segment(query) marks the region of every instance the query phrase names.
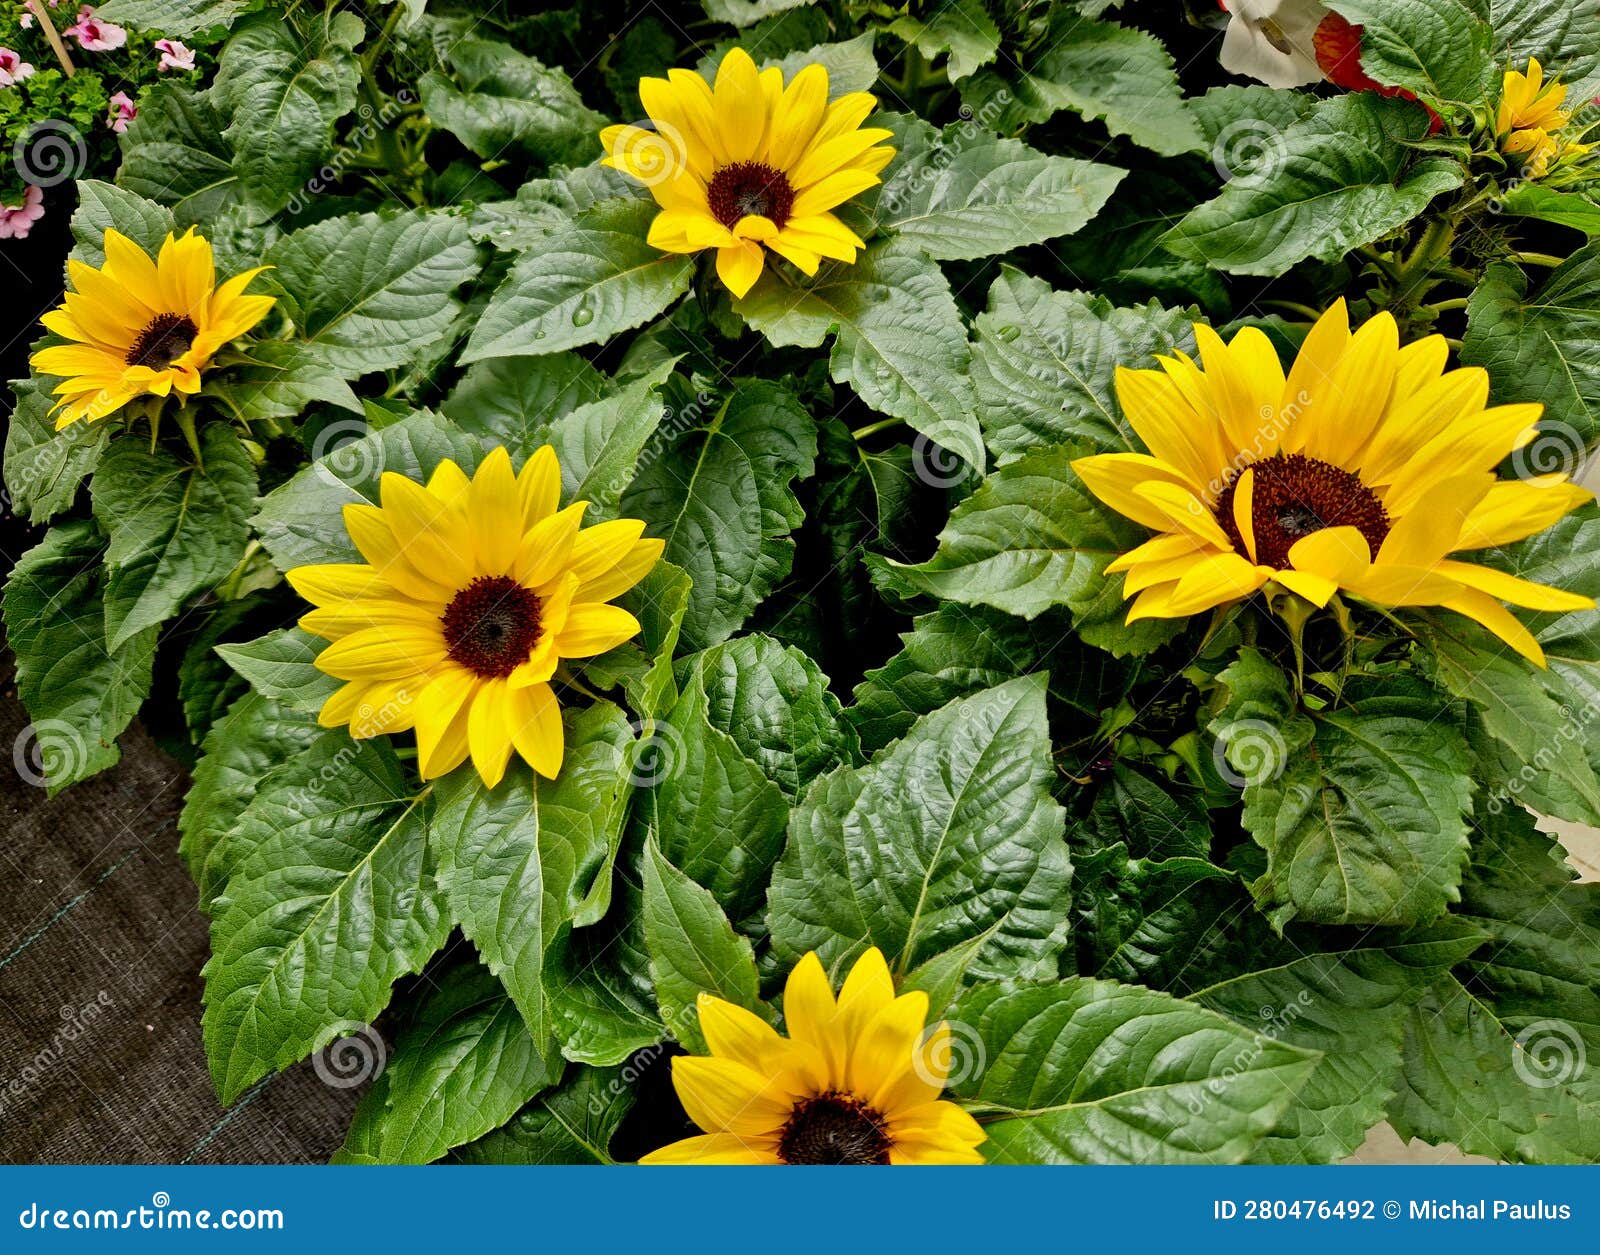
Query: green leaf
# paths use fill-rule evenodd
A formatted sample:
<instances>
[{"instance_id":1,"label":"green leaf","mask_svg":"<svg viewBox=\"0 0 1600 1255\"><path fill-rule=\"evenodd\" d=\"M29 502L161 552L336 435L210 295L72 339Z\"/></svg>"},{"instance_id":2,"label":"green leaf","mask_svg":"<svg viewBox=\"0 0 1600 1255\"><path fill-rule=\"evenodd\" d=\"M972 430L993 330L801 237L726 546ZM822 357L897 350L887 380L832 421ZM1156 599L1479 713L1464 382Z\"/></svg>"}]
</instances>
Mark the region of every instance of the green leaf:
<instances>
[{"instance_id":1,"label":"green leaf","mask_svg":"<svg viewBox=\"0 0 1600 1255\"><path fill-rule=\"evenodd\" d=\"M71 228L75 245L72 256L97 269L105 262L104 235L107 229L114 229L129 238L152 257L156 256L167 235L176 229L171 210L113 184L97 180L82 180L77 183L78 205L72 216Z\"/></svg>"},{"instance_id":2,"label":"green leaf","mask_svg":"<svg viewBox=\"0 0 1600 1255\"><path fill-rule=\"evenodd\" d=\"M1594 95L1596 73L1600 68L1600 0L1490 0L1496 54L1508 65L1522 67L1530 57L1536 57L1547 67L1560 67L1560 76L1574 88L1568 99L1581 99Z\"/></svg>"},{"instance_id":3,"label":"green leaf","mask_svg":"<svg viewBox=\"0 0 1600 1255\"><path fill-rule=\"evenodd\" d=\"M322 734L312 716L280 704L257 692L247 692L236 700L206 734L178 822L179 852L199 888L202 901L210 901L223 886L210 880L207 868L212 849L232 830L268 775L296 759Z\"/></svg>"},{"instance_id":4,"label":"green leaf","mask_svg":"<svg viewBox=\"0 0 1600 1255\"><path fill-rule=\"evenodd\" d=\"M1522 181L1507 190L1498 202L1501 210L1508 215L1523 216L1581 231L1591 239L1600 234L1600 205L1581 193L1559 191L1536 182ZM1515 288L1516 280L1507 274L1510 285Z\"/></svg>"},{"instance_id":5,"label":"green leaf","mask_svg":"<svg viewBox=\"0 0 1600 1255\"><path fill-rule=\"evenodd\" d=\"M611 1164L610 1143L637 1098L636 1075L628 1068L575 1067L560 1088L534 1101L505 1127L451 1154L452 1162L479 1164L512 1164L529 1166L551 1164Z\"/></svg>"},{"instance_id":6,"label":"green leaf","mask_svg":"<svg viewBox=\"0 0 1600 1255\"><path fill-rule=\"evenodd\" d=\"M1243 784L1243 824L1267 855L1267 869L1251 889L1278 928L1293 919L1326 924L1409 924L1433 920L1455 901L1467 847L1467 818L1473 787L1465 741L1453 722L1441 716L1438 692L1398 676L1349 683L1339 705L1312 716L1295 710L1286 677L1254 650L1247 650L1218 677L1231 696L1209 727Z\"/></svg>"},{"instance_id":7,"label":"green leaf","mask_svg":"<svg viewBox=\"0 0 1600 1255\"><path fill-rule=\"evenodd\" d=\"M1600 966L1600 885L1579 882L1562 849L1517 807L1492 812L1481 828L1462 887L1461 918L1489 934L1489 942L1438 983L1410 1021L1400 1094L1390 1117L1402 1133L1455 1142L1465 1151L1516 1161L1594 1163L1600 1152L1600 1079L1593 1062L1600 1049L1600 997L1593 975Z\"/></svg>"},{"instance_id":8,"label":"green leaf","mask_svg":"<svg viewBox=\"0 0 1600 1255\"><path fill-rule=\"evenodd\" d=\"M398 1039L384 1071L384 1085L369 1090L355 1116L350 1138L333 1162L350 1162L358 1146L369 1161L390 1164L424 1164L505 1124L530 1099L559 1080L563 1066L559 1054L535 1041L497 979L475 961L449 969L423 1002L415 1020Z\"/></svg>"},{"instance_id":9,"label":"green leaf","mask_svg":"<svg viewBox=\"0 0 1600 1255\"><path fill-rule=\"evenodd\" d=\"M96 7L96 15L106 21L128 25L136 29L175 38L185 38L217 28L230 26L238 14L249 6L247 0L108 0Z\"/></svg>"},{"instance_id":10,"label":"green leaf","mask_svg":"<svg viewBox=\"0 0 1600 1255\"><path fill-rule=\"evenodd\" d=\"M704 695L708 722L730 735L748 757L792 799L797 799L816 776L856 757L856 740L843 720L840 704L829 690L827 677L805 654L770 637L757 634L736 638L697 654L686 690Z\"/></svg>"},{"instance_id":11,"label":"green leaf","mask_svg":"<svg viewBox=\"0 0 1600 1255\"><path fill-rule=\"evenodd\" d=\"M470 216L472 237L501 251L523 251L541 244L546 236L567 227L572 219L601 201L645 195L644 190L627 175L594 163L552 173L551 177L531 179L520 186L512 199L477 205Z\"/></svg>"},{"instance_id":12,"label":"green leaf","mask_svg":"<svg viewBox=\"0 0 1600 1255\"><path fill-rule=\"evenodd\" d=\"M441 407L446 416L465 430L494 443L531 451L546 439L551 425L580 407L600 400L617 389L613 381L576 353L564 352L532 359L496 358L477 362L469 368Z\"/></svg>"},{"instance_id":13,"label":"green leaf","mask_svg":"<svg viewBox=\"0 0 1600 1255\"><path fill-rule=\"evenodd\" d=\"M1159 41L1145 32L1074 14L1068 7L1056 7L1039 46L1044 52L1026 68L1004 76L996 71L982 71L963 86L963 98L981 124L998 129L1013 129L1025 122L1045 122L1061 109L1070 109L1090 120L1102 119L1112 136L1126 135L1136 143L1169 157L1201 147L1199 127L1186 107L1170 55Z\"/></svg>"},{"instance_id":14,"label":"green leaf","mask_svg":"<svg viewBox=\"0 0 1600 1255\"><path fill-rule=\"evenodd\" d=\"M624 881L621 886L624 900L616 912L596 926L578 928L563 924L545 952L543 976L546 1002L563 1054L574 1061L604 1067L624 1062L637 1052L661 1044L670 1034L659 1016L644 937L638 889Z\"/></svg>"},{"instance_id":15,"label":"green leaf","mask_svg":"<svg viewBox=\"0 0 1600 1255\"><path fill-rule=\"evenodd\" d=\"M107 553L106 636L113 651L142 630L163 624L190 597L221 582L238 564L250 535L245 521L257 495L255 467L232 426L213 422L200 429L201 465L179 460L167 445L152 447L143 436L132 434L112 442L100 459L91 484L94 513L110 539Z\"/></svg>"},{"instance_id":16,"label":"green leaf","mask_svg":"<svg viewBox=\"0 0 1600 1255\"><path fill-rule=\"evenodd\" d=\"M116 740L133 718L150 689L157 630L151 628L135 634L117 649L108 649L104 635L104 580L99 571L103 540L91 521L77 520L56 527L18 560L5 587L3 613L8 645L15 658L17 691L32 721L14 744L14 758L24 778L47 784L50 795L119 761Z\"/></svg>"},{"instance_id":17,"label":"green leaf","mask_svg":"<svg viewBox=\"0 0 1600 1255\"><path fill-rule=\"evenodd\" d=\"M708 17L715 21L728 23L737 27L744 27L780 12L800 6L812 4L816 0L702 0L702 6Z\"/></svg>"},{"instance_id":18,"label":"green leaf","mask_svg":"<svg viewBox=\"0 0 1600 1255\"><path fill-rule=\"evenodd\" d=\"M352 503L379 504L381 475L388 470L424 483L442 460L453 459L471 474L483 450L480 441L430 412L420 410L395 423L338 446L262 498L252 522L264 548L281 571L309 563L364 561L342 526L342 507Z\"/></svg>"},{"instance_id":19,"label":"green leaf","mask_svg":"<svg viewBox=\"0 0 1600 1255\"><path fill-rule=\"evenodd\" d=\"M753 610L789 572L795 546L788 534L805 519L791 481L811 475L816 453L815 423L789 390L761 380L735 380L728 398L715 408L706 407L689 416L693 426L681 425L648 463L641 465L621 504L624 515L646 520L648 532L666 540L665 558L688 572L693 582L682 636L693 649L721 641L743 624Z\"/></svg>"},{"instance_id":20,"label":"green leaf","mask_svg":"<svg viewBox=\"0 0 1600 1255\"><path fill-rule=\"evenodd\" d=\"M279 238L266 252L263 263L274 267L262 280L278 290L302 340L317 347L326 362L349 378L402 365L453 323L461 306L452 293L477 274L481 263L464 218L448 212L409 211L402 213L371 213L327 219Z\"/></svg>"},{"instance_id":21,"label":"green leaf","mask_svg":"<svg viewBox=\"0 0 1600 1255\"><path fill-rule=\"evenodd\" d=\"M734 932L716 898L667 860L653 840L646 841L641 866L643 890L642 915L644 933L650 956L650 968L663 1020L673 1029L674 1036L689 1050L705 1053L706 1047L698 1025L697 998L702 991L756 1012L762 1012L756 967L750 941Z\"/></svg>"},{"instance_id":22,"label":"green leaf","mask_svg":"<svg viewBox=\"0 0 1600 1255\"><path fill-rule=\"evenodd\" d=\"M491 297L461 358L464 364L494 357L546 354L604 341L656 317L688 289L695 265L692 257L662 252L647 243L648 226L659 208L651 201L628 197L600 202L573 219L565 229L551 232L539 247L524 253Z\"/></svg>"},{"instance_id":23,"label":"green leaf","mask_svg":"<svg viewBox=\"0 0 1600 1255\"><path fill-rule=\"evenodd\" d=\"M1600 330L1600 242L1582 248L1549 274L1535 294L1530 292L1527 276L1512 262L1493 263L1470 299L1462 362L1489 370L1492 400L1498 403L1537 397L1545 403L1545 441L1524 458L1553 447L1561 460L1579 458L1583 449L1600 440ZM1550 469L1534 463L1533 470Z\"/></svg>"},{"instance_id":24,"label":"green leaf","mask_svg":"<svg viewBox=\"0 0 1600 1255\"><path fill-rule=\"evenodd\" d=\"M1270 167L1231 180L1217 197L1191 211L1162 241L1176 255L1237 274L1278 276L1308 258L1330 263L1394 230L1422 212L1437 195L1460 186L1464 174L1458 162L1443 157L1413 161L1408 144L1422 138L1428 125L1428 116L1413 103L1359 91L1334 97L1277 136Z\"/></svg>"},{"instance_id":25,"label":"green leaf","mask_svg":"<svg viewBox=\"0 0 1600 1255\"><path fill-rule=\"evenodd\" d=\"M345 378L346 367L342 350L304 341L263 341L250 345L248 359L206 382L201 394L214 399L246 422L297 417L316 402L359 413L363 408Z\"/></svg>"},{"instance_id":26,"label":"green leaf","mask_svg":"<svg viewBox=\"0 0 1600 1255\"><path fill-rule=\"evenodd\" d=\"M1580 705L1559 671L1541 668L1505 650L1501 642L1470 621L1455 615L1431 618L1421 638L1431 654L1438 683L1474 708L1486 733L1499 746L1498 757L1506 764L1503 775L1516 778L1516 799L1547 814L1582 823L1600 824L1600 780L1585 753L1584 739L1572 734L1573 708Z\"/></svg>"},{"instance_id":27,"label":"green leaf","mask_svg":"<svg viewBox=\"0 0 1600 1255\"><path fill-rule=\"evenodd\" d=\"M363 23L352 14L338 14L307 23L314 33L305 38L278 13L260 13L237 26L221 52L213 89L220 110L231 119L223 135L233 151L233 167L250 202L270 214L283 208L316 171L332 148L336 123L355 107L359 65L352 51L363 37Z\"/></svg>"},{"instance_id":28,"label":"green leaf","mask_svg":"<svg viewBox=\"0 0 1600 1255\"><path fill-rule=\"evenodd\" d=\"M871 945L879 947L901 974L980 935L987 938L971 964L974 975L1053 973L1066 939L1071 867L1063 839L1064 814L1050 797L1051 768L1042 676L1016 680L956 701L929 715L864 768L842 767L816 781L791 817L789 842L772 878L769 917L775 954L789 963L816 949L827 967Z\"/></svg>"},{"instance_id":29,"label":"green leaf","mask_svg":"<svg viewBox=\"0 0 1600 1255\"><path fill-rule=\"evenodd\" d=\"M613 393L575 408L535 434L523 448L528 454L545 442L554 447L561 467L564 499L591 501L592 513L585 515L590 523L613 516L645 460L645 454L667 413L660 390L672 373L673 362L663 362Z\"/></svg>"},{"instance_id":30,"label":"green leaf","mask_svg":"<svg viewBox=\"0 0 1600 1255\"><path fill-rule=\"evenodd\" d=\"M991 1163L1217 1164L1244 1161L1277 1122L1318 1064L1318 1054L1263 1037L1214 1012L1148 989L1080 978L1047 984L993 983L977 985L957 1000L948 1016L977 1047L983 1070L960 1085L960 1093L993 1113L984 1119L989 1139L981 1148Z\"/></svg>"},{"instance_id":31,"label":"green leaf","mask_svg":"<svg viewBox=\"0 0 1600 1255\"><path fill-rule=\"evenodd\" d=\"M1046 448L1004 465L953 511L934 555L917 566L869 557L869 561L893 588L968 604L982 604L1030 619L1055 606L1067 606L1086 641L1114 652L1142 652L1167 639L1182 625L1172 622L1125 626L1120 580L1104 576L1109 561L1147 538L1141 530L1109 511L1086 491L1070 464L1083 448Z\"/></svg>"},{"instance_id":32,"label":"green leaf","mask_svg":"<svg viewBox=\"0 0 1600 1255\"><path fill-rule=\"evenodd\" d=\"M1084 439L1100 450L1142 450L1119 408L1114 387L1116 367L1153 367L1155 355L1194 350L1192 323L1199 311L1168 310L1155 303L1123 309L1087 292L1055 292L1043 281L1006 266L990 288L988 309L976 317L973 374L986 442L1000 464L1009 462L1037 447Z\"/></svg>"},{"instance_id":33,"label":"green leaf","mask_svg":"<svg viewBox=\"0 0 1600 1255\"><path fill-rule=\"evenodd\" d=\"M1251 174L1260 162L1274 158L1272 137L1315 111L1318 97L1306 92L1285 91L1264 86L1231 84L1212 88L1187 102L1203 133L1204 147L1224 178ZM1260 172L1267 175L1271 167Z\"/></svg>"},{"instance_id":34,"label":"green leaf","mask_svg":"<svg viewBox=\"0 0 1600 1255\"><path fill-rule=\"evenodd\" d=\"M280 702L290 709L311 713L317 713L343 682L315 668L314 661L327 642L295 627L277 630L251 641L218 645L216 651L256 692Z\"/></svg>"},{"instance_id":35,"label":"green leaf","mask_svg":"<svg viewBox=\"0 0 1600 1255\"><path fill-rule=\"evenodd\" d=\"M385 745L329 735L260 791L237 822L247 848L215 905L211 959L205 967L204 1040L214 1082L224 1105L231 1105L250 1084L370 1022L387 1004L396 978L420 970L449 932L425 853L424 794L414 794L393 754Z\"/></svg>"},{"instance_id":36,"label":"green leaf","mask_svg":"<svg viewBox=\"0 0 1600 1255\"><path fill-rule=\"evenodd\" d=\"M712 726L702 677L696 674L678 703L650 735L655 754L645 783L655 786L637 803L640 820L655 836L667 860L708 889L741 921L757 910L772 867L782 850L791 805L783 792L723 727Z\"/></svg>"},{"instance_id":37,"label":"green leaf","mask_svg":"<svg viewBox=\"0 0 1600 1255\"><path fill-rule=\"evenodd\" d=\"M541 981L545 948L563 924L570 924L584 910L599 875L607 877L618 840L628 786L626 755L628 728L622 711L606 702L566 715L566 755L557 781L540 779L518 760L495 789L486 789L470 764L439 781L437 806L429 828L429 844L439 862L438 878L456 921L503 984L537 1041L552 1033Z\"/></svg>"},{"instance_id":38,"label":"green leaf","mask_svg":"<svg viewBox=\"0 0 1600 1255\"><path fill-rule=\"evenodd\" d=\"M838 332L829 359L832 379L852 387L866 405L885 414L905 420L925 436L981 470L984 460L969 372L971 356L964 325L942 270L918 248L893 242L870 246L853 264L824 266L814 281L793 287L770 268L734 308L775 347L818 348L830 333Z\"/></svg>"},{"instance_id":39,"label":"green leaf","mask_svg":"<svg viewBox=\"0 0 1600 1255\"><path fill-rule=\"evenodd\" d=\"M243 184L234 169L232 149L222 135L227 121L210 92L195 92L186 84L171 81L156 84L140 97L137 115L119 141L122 159L116 178L119 185L140 197L170 207L178 225L213 221L233 206L245 206L252 221L264 221L272 211L249 204Z\"/></svg>"},{"instance_id":40,"label":"green leaf","mask_svg":"<svg viewBox=\"0 0 1600 1255\"><path fill-rule=\"evenodd\" d=\"M1429 972L1396 961L1381 948L1363 947L1297 956L1290 953L1280 961L1221 981L1190 994L1191 1000L1227 1016L1265 1039L1318 1052L1322 1055L1294 1100L1250 1158L1257 1163L1336 1163L1362 1145L1370 1128L1383 1119L1400 1060L1406 1014L1426 988Z\"/></svg>"},{"instance_id":41,"label":"green leaf","mask_svg":"<svg viewBox=\"0 0 1600 1255\"><path fill-rule=\"evenodd\" d=\"M903 735L920 718L952 700L1047 667L1053 670L1051 696L1066 702L1078 717L1097 722L1103 705L1122 694L1121 669L1103 652L1077 646L1059 618L1046 617L1028 623L984 607L947 604L914 620L911 631L900 635L905 647L881 668L869 670L854 692L854 704L843 712L870 754Z\"/></svg>"},{"instance_id":42,"label":"green leaf","mask_svg":"<svg viewBox=\"0 0 1600 1255\"><path fill-rule=\"evenodd\" d=\"M994 255L1076 232L1098 213L1126 172L1113 167L1065 157L1045 155L1014 139L1003 139L964 121L939 130L917 118L899 119L899 155L876 200L877 222L938 260L963 260Z\"/></svg>"},{"instance_id":43,"label":"green leaf","mask_svg":"<svg viewBox=\"0 0 1600 1255\"><path fill-rule=\"evenodd\" d=\"M1128 845L1121 840L1095 851L1075 850L1074 941L1078 969L1087 974L1181 991L1192 985L1191 969L1215 948L1214 928L1224 927L1234 934L1240 915L1250 908L1236 875L1209 862L1209 851L1196 856L1129 857ZM1141 814L1136 848L1150 848L1147 832L1161 823L1157 815ZM1123 784L1131 785L1120 800L1131 802L1144 777L1119 764ZM1103 790L1091 819L1100 827L1114 808L1102 800L1109 790ZM1168 798L1167 810L1176 809Z\"/></svg>"},{"instance_id":44,"label":"green leaf","mask_svg":"<svg viewBox=\"0 0 1600 1255\"><path fill-rule=\"evenodd\" d=\"M1360 67L1380 83L1408 89L1430 104L1458 103L1480 106L1492 80L1496 79L1496 60L1490 46L1498 42L1487 21L1479 14L1483 6L1458 0L1329 0L1328 7L1362 28L1360 39Z\"/></svg>"},{"instance_id":45,"label":"green leaf","mask_svg":"<svg viewBox=\"0 0 1600 1255\"><path fill-rule=\"evenodd\" d=\"M500 41L465 37L451 42L445 55L456 82L435 69L424 74L417 84L425 111L434 125L451 132L479 157L503 161L509 148L520 147L550 165L583 165L599 154L598 135L606 120L586 107L565 71L549 67Z\"/></svg>"},{"instance_id":46,"label":"green leaf","mask_svg":"<svg viewBox=\"0 0 1600 1255\"><path fill-rule=\"evenodd\" d=\"M45 522L73 505L81 479L92 472L108 442L112 423L77 422L58 432L51 414L55 401L41 380L15 383L16 404L9 415L4 457L4 478L12 511L36 523Z\"/></svg>"},{"instance_id":47,"label":"green leaf","mask_svg":"<svg viewBox=\"0 0 1600 1255\"><path fill-rule=\"evenodd\" d=\"M915 46L922 55L931 60L943 53L949 53L946 65L950 82L956 82L996 59L1002 35L980 0L954 0L951 4L938 8L925 22L907 14L896 19L888 28L891 32Z\"/></svg>"}]
</instances>

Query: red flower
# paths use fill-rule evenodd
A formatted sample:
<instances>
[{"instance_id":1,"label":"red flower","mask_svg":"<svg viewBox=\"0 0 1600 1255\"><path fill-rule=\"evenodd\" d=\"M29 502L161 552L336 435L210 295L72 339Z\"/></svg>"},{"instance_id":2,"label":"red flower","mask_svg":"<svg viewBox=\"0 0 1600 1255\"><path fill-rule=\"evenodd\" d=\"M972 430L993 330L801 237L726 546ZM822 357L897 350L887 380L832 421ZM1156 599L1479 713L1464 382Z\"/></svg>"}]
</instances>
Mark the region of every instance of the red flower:
<instances>
[{"instance_id":1,"label":"red flower","mask_svg":"<svg viewBox=\"0 0 1600 1255\"><path fill-rule=\"evenodd\" d=\"M1385 96L1416 100L1415 94L1403 88L1383 85L1366 73L1361 64L1363 27L1351 23L1341 15L1330 12L1317 27L1313 41L1316 58L1326 77L1336 85L1351 91L1371 90ZM1442 128L1442 118L1425 104L1430 118L1430 134L1436 133Z\"/></svg>"}]
</instances>

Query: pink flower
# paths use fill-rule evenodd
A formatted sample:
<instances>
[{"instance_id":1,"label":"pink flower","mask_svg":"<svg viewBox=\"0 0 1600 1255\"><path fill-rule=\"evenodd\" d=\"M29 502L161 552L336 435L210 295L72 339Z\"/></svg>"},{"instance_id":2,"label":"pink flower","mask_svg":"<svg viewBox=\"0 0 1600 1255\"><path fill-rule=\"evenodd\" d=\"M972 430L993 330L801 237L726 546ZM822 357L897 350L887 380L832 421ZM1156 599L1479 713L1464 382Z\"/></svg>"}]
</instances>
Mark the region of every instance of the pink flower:
<instances>
[{"instance_id":1,"label":"pink flower","mask_svg":"<svg viewBox=\"0 0 1600 1255\"><path fill-rule=\"evenodd\" d=\"M34 23L33 13L25 11L21 15L19 19L19 24L21 28L28 29L32 27Z\"/></svg>"},{"instance_id":2,"label":"pink flower","mask_svg":"<svg viewBox=\"0 0 1600 1255\"><path fill-rule=\"evenodd\" d=\"M33 224L44 215L43 191L38 186L29 186L26 191L21 204L17 206L0 205L0 239L27 238Z\"/></svg>"},{"instance_id":3,"label":"pink flower","mask_svg":"<svg viewBox=\"0 0 1600 1255\"><path fill-rule=\"evenodd\" d=\"M153 47L161 53L158 67L160 71L176 70L191 71L195 69L194 52L179 41L164 38L156 41Z\"/></svg>"},{"instance_id":4,"label":"pink flower","mask_svg":"<svg viewBox=\"0 0 1600 1255\"><path fill-rule=\"evenodd\" d=\"M108 122L113 131L119 134L126 132L129 123L137 116L137 110L132 99L125 92L119 91L110 97L109 103L111 112Z\"/></svg>"},{"instance_id":5,"label":"pink flower","mask_svg":"<svg viewBox=\"0 0 1600 1255\"><path fill-rule=\"evenodd\" d=\"M18 53L8 48L0 47L0 87L10 87L34 74L36 68L31 64L23 61Z\"/></svg>"},{"instance_id":6,"label":"pink flower","mask_svg":"<svg viewBox=\"0 0 1600 1255\"><path fill-rule=\"evenodd\" d=\"M90 51L105 51L120 48L126 43L127 33L125 29L114 24L101 21L94 16L91 8L85 6L79 10L77 23L63 31L63 35L75 38L83 49Z\"/></svg>"}]
</instances>

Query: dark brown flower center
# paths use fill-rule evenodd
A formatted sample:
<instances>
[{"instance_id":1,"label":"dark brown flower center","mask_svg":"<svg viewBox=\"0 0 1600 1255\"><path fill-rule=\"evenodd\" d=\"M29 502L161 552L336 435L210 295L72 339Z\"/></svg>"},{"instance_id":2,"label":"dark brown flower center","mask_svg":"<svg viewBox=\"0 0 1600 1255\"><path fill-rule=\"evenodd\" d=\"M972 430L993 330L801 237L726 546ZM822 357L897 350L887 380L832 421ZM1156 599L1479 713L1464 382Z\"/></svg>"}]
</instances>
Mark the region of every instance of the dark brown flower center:
<instances>
[{"instance_id":1,"label":"dark brown flower center","mask_svg":"<svg viewBox=\"0 0 1600 1255\"><path fill-rule=\"evenodd\" d=\"M1383 502L1354 474L1323 461L1298 454L1277 454L1252 464L1251 519L1258 563L1280 569L1289 568L1288 552L1298 540L1326 528L1344 526L1356 527L1375 556L1391 526ZM1234 475L1215 504L1215 516L1240 553L1248 553L1234 519L1234 501L1238 475Z\"/></svg>"},{"instance_id":2,"label":"dark brown flower center","mask_svg":"<svg viewBox=\"0 0 1600 1255\"><path fill-rule=\"evenodd\" d=\"M508 576L477 578L454 597L442 617L443 633L450 658L484 678L506 677L528 659L539 637L541 599Z\"/></svg>"},{"instance_id":3,"label":"dark brown flower center","mask_svg":"<svg viewBox=\"0 0 1600 1255\"><path fill-rule=\"evenodd\" d=\"M713 217L730 231L745 215L765 216L781 229L789 219L796 196L786 175L760 162L736 162L716 170L708 187L709 207Z\"/></svg>"},{"instance_id":4,"label":"dark brown flower center","mask_svg":"<svg viewBox=\"0 0 1600 1255\"><path fill-rule=\"evenodd\" d=\"M142 331L125 358L128 366L144 366L158 369L168 367L190 349L198 333L197 325L186 315L163 313L155 317Z\"/></svg>"},{"instance_id":5,"label":"dark brown flower center","mask_svg":"<svg viewBox=\"0 0 1600 1255\"><path fill-rule=\"evenodd\" d=\"M833 1092L808 1099L797 1105L781 1134L778 1152L785 1165L883 1165L889 1163L890 1141L881 1115L849 1095Z\"/></svg>"}]
</instances>

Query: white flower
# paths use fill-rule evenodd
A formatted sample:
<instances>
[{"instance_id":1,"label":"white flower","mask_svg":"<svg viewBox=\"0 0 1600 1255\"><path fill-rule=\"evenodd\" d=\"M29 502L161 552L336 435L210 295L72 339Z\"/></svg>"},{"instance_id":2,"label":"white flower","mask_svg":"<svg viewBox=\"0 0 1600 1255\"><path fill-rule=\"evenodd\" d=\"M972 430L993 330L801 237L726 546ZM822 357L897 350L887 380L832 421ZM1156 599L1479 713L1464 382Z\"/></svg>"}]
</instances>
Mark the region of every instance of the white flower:
<instances>
[{"instance_id":1,"label":"white flower","mask_svg":"<svg viewBox=\"0 0 1600 1255\"><path fill-rule=\"evenodd\" d=\"M1225 0L1224 6L1231 15L1219 58L1223 67L1231 73L1253 78L1275 88L1297 87L1321 81L1325 77L1315 54L1314 35L1328 11L1319 0Z\"/></svg>"}]
</instances>

